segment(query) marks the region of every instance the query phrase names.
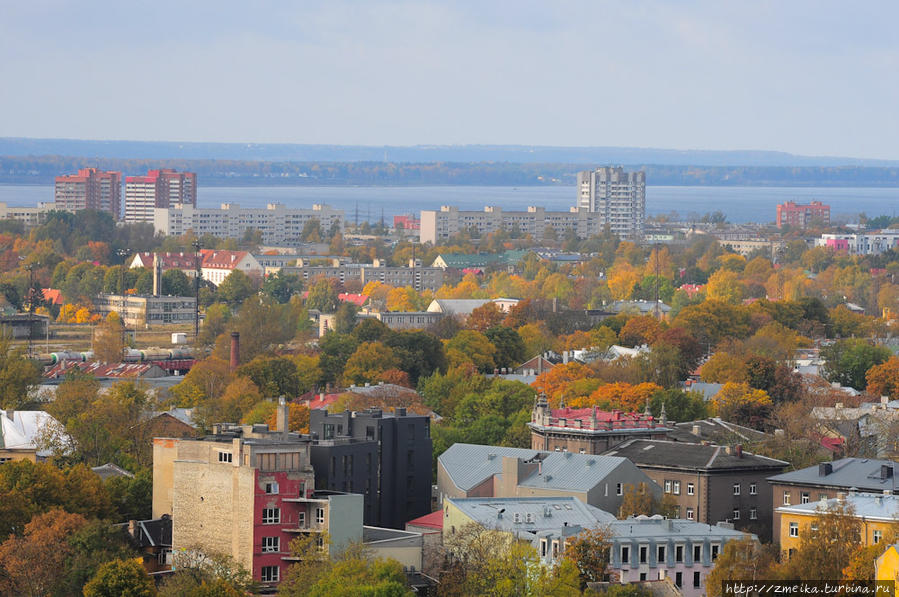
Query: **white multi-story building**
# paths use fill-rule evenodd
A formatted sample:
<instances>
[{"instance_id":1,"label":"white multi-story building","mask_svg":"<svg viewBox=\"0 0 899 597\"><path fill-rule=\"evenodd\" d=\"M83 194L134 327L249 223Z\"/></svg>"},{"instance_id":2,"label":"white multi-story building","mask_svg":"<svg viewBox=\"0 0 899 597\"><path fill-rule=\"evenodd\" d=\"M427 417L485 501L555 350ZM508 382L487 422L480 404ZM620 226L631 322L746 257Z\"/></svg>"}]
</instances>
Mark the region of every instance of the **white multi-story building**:
<instances>
[{"instance_id":1,"label":"white multi-story building","mask_svg":"<svg viewBox=\"0 0 899 597\"><path fill-rule=\"evenodd\" d=\"M166 208L179 205L189 205L196 206L196 195L197 191L196 174L191 172L179 172L169 169L149 170L146 176L127 176L125 183L125 213L124 220L129 223L140 222L154 222L154 208Z\"/></svg>"},{"instance_id":2,"label":"white multi-story building","mask_svg":"<svg viewBox=\"0 0 899 597\"><path fill-rule=\"evenodd\" d=\"M573 208L569 211L547 211L542 207L528 207L526 211L503 211L500 207L486 206L483 211L463 211L453 206L442 206L439 211L431 210L421 210L420 242L436 244L466 230L473 230L480 234L486 234L504 229L509 230L518 229L522 235L529 235L536 239L543 239L551 230L560 236L572 229L579 238L587 238L602 231L602 222L599 214L592 213L585 209Z\"/></svg>"},{"instance_id":3,"label":"white multi-story building","mask_svg":"<svg viewBox=\"0 0 899 597\"><path fill-rule=\"evenodd\" d=\"M885 229L878 232L851 234L822 234L820 238L815 239L815 245L830 248L836 251L844 251L850 254L876 255L895 248L899 245L899 230Z\"/></svg>"},{"instance_id":4,"label":"white multi-story building","mask_svg":"<svg viewBox=\"0 0 899 597\"><path fill-rule=\"evenodd\" d=\"M0 220L9 219L21 221L26 229L37 226L44 222L49 211L56 209L55 203L43 203L37 207L27 206L8 206L5 202L0 202Z\"/></svg>"},{"instance_id":5,"label":"white multi-story building","mask_svg":"<svg viewBox=\"0 0 899 597\"><path fill-rule=\"evenodd\" d=\"M311 209L301 208L288 208L282 204L268 204L266 208L242 208L237 204L221 204L221 209L209 208L199 208L189 205L183 205L154 209L154 225L156 232L166 235L180 235L190 230L199 236L209 234L215 237L241 239L249 228L257 230L262 234L262 243L267 244L286 244L299 242L304 227L309 220L317 220L326 234L334 225L342 230L344 219L344 211L326 205L314 204Z\"/></svg>"},{"instance_id":6,"label":"white multi-story building","mask_svg":"<svg viewBox=\"0 0 899 597\"><path fill-rule=\"evenodd\" d=\"M577 207L601 215L602 220L601 227L608 224L613 232L623 239L638 241L642 239L645 216L645 172L626 172L620 167L601 167L591 171L580 171L577 176Z\"/></svg>"}]
</instances>

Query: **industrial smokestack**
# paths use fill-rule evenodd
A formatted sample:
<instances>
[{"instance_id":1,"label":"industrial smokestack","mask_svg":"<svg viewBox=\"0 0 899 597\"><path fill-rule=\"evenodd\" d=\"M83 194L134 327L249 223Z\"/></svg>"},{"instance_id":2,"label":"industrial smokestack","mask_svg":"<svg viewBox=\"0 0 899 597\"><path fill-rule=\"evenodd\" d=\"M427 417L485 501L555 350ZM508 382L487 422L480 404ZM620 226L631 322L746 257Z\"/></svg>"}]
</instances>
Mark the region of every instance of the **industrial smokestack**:
<instances>
[{"instance_id":1,"label":"industrial smokestack","mask_svg":"<svg viewBox=\"0 0 899 597\"><path fill-rule=\"evenodd\" d=\"M280 396L279 398L276 416L276 424L277 428L276 430L286 437L289 426L289 406L284 396Z\"/></svg>"},{"instance_id":2,"label":"industrial smokestack","mask_svg":"<svg viewBox=\"0 0 899 597\"><path fill-rule=\"evenodd\" d=\"M239 365L239 332L232 332L231 335L230 360L230 370L233 372Z\"/></svg>"},{"instance_id":3,"label":"industrial smokestack","mask_svg":"<svg viewBox=\"0 0 899 597\"><path fill-rule=\"evenodd\" d=\"M162 261L159 258L158 253L154 253L153 260L153 296L160 296L161 294ZM121 290L124 294L124 289Z\"/></svg>"}]
</instances>

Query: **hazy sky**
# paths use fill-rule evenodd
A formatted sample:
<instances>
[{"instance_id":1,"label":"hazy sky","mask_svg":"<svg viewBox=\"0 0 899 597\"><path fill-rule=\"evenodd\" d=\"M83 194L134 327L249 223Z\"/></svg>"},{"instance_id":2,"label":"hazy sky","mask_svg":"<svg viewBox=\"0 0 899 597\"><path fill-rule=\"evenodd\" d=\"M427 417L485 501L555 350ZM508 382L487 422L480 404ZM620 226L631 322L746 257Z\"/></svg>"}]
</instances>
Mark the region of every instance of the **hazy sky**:
<instances>
[{"instance_id":1,"label":"hazy sky","mask_svg":"<svg viewBox=\"0 0 899 597\"><path fill-rule=\"evenodd\" d=\"M375 2L328 0L319 3L247 1L128 1L0 0L0 136L347 144L498 144L639 146L690 149L773 149L805 154L899 159L899 2L793 1L545 1Z\"/></svg>"}]
</instances>

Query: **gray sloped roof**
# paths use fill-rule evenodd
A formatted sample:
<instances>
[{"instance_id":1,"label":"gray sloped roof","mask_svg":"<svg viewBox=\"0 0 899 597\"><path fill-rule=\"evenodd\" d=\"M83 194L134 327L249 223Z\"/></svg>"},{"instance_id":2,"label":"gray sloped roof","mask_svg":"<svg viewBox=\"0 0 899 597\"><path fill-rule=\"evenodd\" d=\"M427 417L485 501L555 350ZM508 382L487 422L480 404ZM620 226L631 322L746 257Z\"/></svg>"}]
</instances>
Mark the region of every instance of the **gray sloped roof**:
<instances>
[{"instance_id":1,"label":"gray sloped roof","mask_svg":"<svg viewBox=\"0 0 899 597\"><path fill-rule=\"evenodd\" d=\"M751 470L767 469L772 470L782 469L790 463L743 451L742 456L738 456L734 453L728 454L725 446L694 444L657 440L633 439L616 446L604 454L625 457L639 466L657 466L687 469L720 470L746 469Z\"/></svg>"},{"instance_id":2,"label":"gray sloped roof","mask_svg":"<svg viewBox=\"0 0 899 597\"><path fill-rule=\"evenodd\" d=\"M455 486L464 491L468 491L493 475L501 473L502 469L502 460L504 456L530 459L542 452L534 450L519 448L487 446L460 443L456 443L438 457L438 461L443 467Z\"/></svg>"},{"instance_id":3,"label":"gray sloped roof","mask_svg":"<svg viewBox=\"0 0 899 597\"><path fill-rule=\"evenodd\" d=\"M427 309L431 312L440 312L449 315L470 315L473 310L482 306L491 301L488 299L434 299Z\"/></svg>"},{"instance_id":4,"label":"gray sloped roof","mask_svg":"<svg viewBox=\"0 0 899 597\"><path fill-rule=\"evenodd\" d=\"M642 516L629 518L625 520L618 520L611 522L609 526L615 539L620 540L627 538L652 538L658 541L670 538L678 539L693 538L741 538L753 535L736 530L727 526L715 525L680 519L665 519L657 515L652 517Z\"/></svg>"},{"instance_id":5,"label":"gray sloped roof","mask_svg":"<svg viewBox=\"0 0 899 597\"><path fill-rule=\"evenodd\" d=\"M540 473L535 472L519 482L522 487L561 489L586 492L600 483L620 466L632 466L623 457L582 454L567 452L549 452L518 448L512 448L456 443L443 453L438 459L455 486L464 491L470 490L487 479L502 472L503 457L508 456L529 460L538 455L543 455Z\"/></svg>"},{"instance_id":6,"label":"gray sloped roof","mask_svg":"<svg viewBox=\"0 0 899 597\"><path fill-rule=\"evenodd\" d=\"M539 531L577 525L584 528L594 528L599 523L608 524L616 519L613 515L581 501L574 497L547 497L501 498L486 497L488 498L445 498L470 518L487 528L513 532L522 532L535 533ZM520 515L519 522L516 522L516 514ZM528 514L532 516L529 523Z\"/></svg>"},{"instance_id":7,"label":"gray sloped roof","mask_svg":"<svg viewBox=\"0 0 899 597\"><path fill-rule=\"evenodd\" d=\"M773 476L768 479L770 483L821 485L864 490L881 491L885 489L896 490L899 486L896 476L899 471L899 467L895 461L861 458L845 458L831 462L832 472L824 476L821 464ZM881 478L881 466L890 466L894 473L886 478Z\"/></svg>"}]
</instances>

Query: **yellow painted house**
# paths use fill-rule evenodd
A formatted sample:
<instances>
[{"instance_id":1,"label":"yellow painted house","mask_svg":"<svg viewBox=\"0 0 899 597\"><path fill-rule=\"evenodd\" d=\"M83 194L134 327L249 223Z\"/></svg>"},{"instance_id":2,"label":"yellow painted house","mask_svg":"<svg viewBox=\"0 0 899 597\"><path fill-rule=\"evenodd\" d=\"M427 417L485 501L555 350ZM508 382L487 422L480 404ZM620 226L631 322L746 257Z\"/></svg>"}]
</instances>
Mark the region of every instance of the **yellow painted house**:
<instances>
[{"instance_id":1,"label":"yellow painted house","mask_svg":"<svg viewBox=\"0 0 899 597\"><path fill-rule=\"evenodd\" d=\"M870 493L850 493L849 495L841 494L836 498L809 502L795 505L778 507L775 511L775 516L780 518L780 532L779 541L781 550L789 554L799 548L803 534L809 532L820 513L844 503L850 505L854 511L854 517L860 521L861 542L864 547L878 544L883 540L890 537L893 531L899 529L899 495Z\"/></svg>"},{"instance_id":2,"label":"yellow painted house","mask_svg":"<svg viewBox=\"0 0 899 597\"><path fill-rule=\"evenodd\" d=\"M875 581L899 581L899 544L894 544L889 546L885 552L875 560Z\"/></svg>"}]
</instances>

